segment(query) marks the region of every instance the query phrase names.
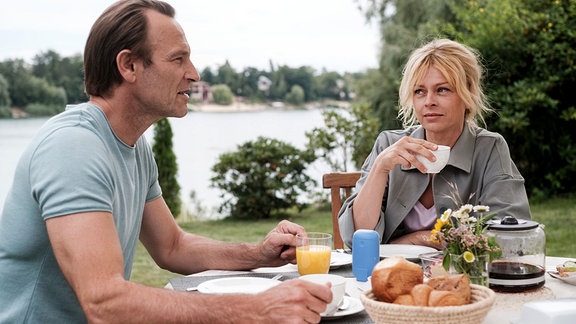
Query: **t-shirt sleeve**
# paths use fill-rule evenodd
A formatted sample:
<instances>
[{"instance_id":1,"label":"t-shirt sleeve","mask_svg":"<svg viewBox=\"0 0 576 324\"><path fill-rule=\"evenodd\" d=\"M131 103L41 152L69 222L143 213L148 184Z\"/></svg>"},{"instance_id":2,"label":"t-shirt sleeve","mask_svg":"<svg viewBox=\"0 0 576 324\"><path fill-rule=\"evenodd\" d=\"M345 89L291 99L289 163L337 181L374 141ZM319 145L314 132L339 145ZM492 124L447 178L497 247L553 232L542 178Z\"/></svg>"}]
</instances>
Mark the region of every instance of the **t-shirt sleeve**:
<instances>
[{"instance_id":1,"label":"t-shirt sleeve","mask_svg":"<svg viewBox=\"0 0 576 324\"><path fill-rule=\"evenodd\" d=\"M69 127L56 130L45 138L43 142L34 153L30 167L30 177L32 194L42 211L42 218L47 219L53 217L75 213L93 211L103 211L112 212L113 191L116 184L109 166L111 160L108 152L99 137L87 129L76 127Z\"/></svg>"}]
</instances>

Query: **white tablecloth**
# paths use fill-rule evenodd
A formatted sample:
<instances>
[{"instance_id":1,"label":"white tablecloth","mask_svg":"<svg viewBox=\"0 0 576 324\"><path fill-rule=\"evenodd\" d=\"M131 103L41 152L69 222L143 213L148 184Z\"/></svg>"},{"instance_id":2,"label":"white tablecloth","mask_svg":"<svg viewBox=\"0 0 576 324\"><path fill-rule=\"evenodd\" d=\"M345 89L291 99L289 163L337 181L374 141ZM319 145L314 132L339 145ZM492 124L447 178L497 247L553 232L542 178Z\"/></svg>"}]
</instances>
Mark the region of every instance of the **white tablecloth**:
<instances>
[{"instance_id":1,"label":"white tablecloth","mask_svg":"<svg viewBox=\"0 0 576 324\"><path fill-rule=\"evenodd\" d=\"M482 324L506 324L517 323L520 318L523 304L530 301L565 298L576 298L576 286L565 283L546 274L545 283L544 287L533 292L519 293L497 293L496 299L495 303ZM363 291L370 289L370 281L364 282L359 282L352 278L347 278L346 294L358 298ZM273 273L282 272L290 272L297 271L297 266L289 264L281 267L260 268L251 271L254 272ZM569 258L557 257L546 257L546 267L547 271L555 270L557 265L564 263ZM244 272L211 270L196 274L193 276L208 276L246 273ZM167 284L166 288L171 288L171 284Z\"/></svg>"}]
</instances>

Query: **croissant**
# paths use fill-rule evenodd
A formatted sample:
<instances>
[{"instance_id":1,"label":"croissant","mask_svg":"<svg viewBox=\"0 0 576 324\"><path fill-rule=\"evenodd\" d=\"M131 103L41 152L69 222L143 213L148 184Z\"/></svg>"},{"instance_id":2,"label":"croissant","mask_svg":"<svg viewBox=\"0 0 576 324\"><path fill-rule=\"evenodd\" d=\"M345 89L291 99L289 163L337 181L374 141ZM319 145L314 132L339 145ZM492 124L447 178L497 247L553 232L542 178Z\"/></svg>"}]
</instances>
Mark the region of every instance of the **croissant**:
<instances>
[{"instance_id":1,"label":"croissant","mask_svg":"<svg viewBox=\"0 0 576 324\"><path fill-rule=\"evenodd\" d=\"M428 306L456 306L468 304L463 297L452 291L432 290L429 296Z\"/></svg>"},{"instance_id":2,"label":"croissant","mask_svg":"<svg viewBox=\"0 0 576 324\"><path fill-rule=\"evenodd\" d=\"M411 291L411 295L413 299L414 303L414 305L421 306L428 306L429 304L429 298L430 294L433 290L434 289L430 286L426 284L417 284Z\"/></svg>"},{"instance_id":3,"label":"croissant","mask_svg":"<svg viewBox=\"0 0 576 324\"><path fill-rule=\"evenodd\" d=\"M403 294L405 295L401 295L396 298L393 303L395 304L408 305L417 305L412 295L408 294Z\"/></svg>"},{"instance_id":4,"label":"croissant","mask_svg":"<svg viewBox=\"0 0 576 324\"><path fill-rule=\"evenodd\" d=\"M448 275L440 277L432 278L426 283L435 290L455 292L462 300L462 304L466 304L470 303L471 297L471 290L469 278L466 274L460 274L458 275Z\"/></svg>"}]
</instances>

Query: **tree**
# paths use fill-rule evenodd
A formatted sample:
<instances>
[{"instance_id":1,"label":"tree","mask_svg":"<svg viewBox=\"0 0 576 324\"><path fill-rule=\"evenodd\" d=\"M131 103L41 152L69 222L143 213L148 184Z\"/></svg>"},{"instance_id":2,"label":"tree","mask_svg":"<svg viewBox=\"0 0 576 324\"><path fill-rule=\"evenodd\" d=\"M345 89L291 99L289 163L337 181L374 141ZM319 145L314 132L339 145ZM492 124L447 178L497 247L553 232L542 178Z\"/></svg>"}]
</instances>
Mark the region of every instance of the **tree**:
<instances>
[{"instance_id":1,"label":"tree","mask_svg":"<svg viewBox=\"0 0 576 324\"><path fill-rule=\"evenodd\" d=\"M526 180L527 191L532 197L576 192L576 183L572 180L576 175L576 147L573 140L576 136L576 99L570 94L576 83L576 51L573 46L576 42L576 35L573 31L576 20L576 1L520 0L481 0L475 1L453 0L356 0L369 19L379 19L382 37L382 48L379 72L368 76L369 83L361 84L358 91L366 102L370 102L378 113L385 128L390 126L387 122L391 120L393 106L397 100L397 90L402 66L410 51L431 36L451 38L476 48L484 59L488 74L485 80L485 91L497 113L487 119L487 128L501 133L508 142L512 157Z\"/></svg>"},{"instance_id":2,"label":"tree","mask_svg":"<svg viewBox=\"0 0 576 324\"><path fill-rule=\"evenodd\" d=\"M231 218L244 219L262 219L269 218L273 212L278 212L290 208L296 208L300 211L308 205L298 200L302 193L310 193L310 188L317 183L305 173L307 166L315 160L313 152L299 150L291 145L276 139L259 137L254 141L250 141L238 146L237 151L220 155L217 163L211 169L216 175L211 178L211 186L220 189L224 192L221 196L224 201L218 212L226 212Z\"/></svg>"},{"instance_id":3,"label":"tree","mask_svg":"<svg viewBox=\"0 0 576 324\"><path fill-rule=\"evenodd\" d=\"M381 44L379 67L376 71L371 71L368 75L365 82L360 83L358 91L361 100L370 104L380 120L383 129L397 129L400 124L397 118L398 110L398 90L402 75L402 69L411 50L420 45L419 41L431 35L430 31L433 26L451 20L453 15L446 0L355 0L359 6L360 10L364 12L368 21L375 21L380 24Z\"/></svg>"},{"instance_id":4,"label":"tree","mask_svg":"<svg viewBox=\"0 0 576 324\"><path fill-rule=\"evenodd\" d=\"M263 99L263 97L258 89L258 79L262 74L258 70L254 68L249 67L244 69L240 76L241 94L244 97L252 99Z\"/></svg>"},{"instance_id":5,"label":"tree","mask_svg":"<svg viewBox=\"0 0 576 324\"><path fill-rule=\"evenodd\" d=\"M323 72L318 76L317 81L317 91L318 97L323 98L327 98L336 100L345 99L347 95L344 88L344 83L342 77L336 72Z\"/></svg>"},{"instance_id":6,"label":"tree","mask_svg":"<svg viewBox=\"0 0 576 324\"><path fill-rule=\"evenodd\" d=\"M36 55L33 60L32 73L37 77L45 80L51 85L64 88L68 103L77 103L86 101L88 96L84 93L83 72L83 61L82 56L78 54L70 57L66 57L62 58L59 54L53 51L49 51Z\"/></svg>"},{"instance_id":7,"label":"tree","mask_svg":"<svg viewBox=\"0 0 576 324\"><path fill-rule=\"evenodd\" d=\"M533 196L576 192L576 147L573 142L576 137L576 98L571 94L576 85L576 35L573 30L576 23L576 1L512 0L490 1L472 1L462 5L451 4L457 18L452 24L444 25L440 31L464 41L481 52L489 71L486 87L492 105L498 112L488 122L490 128L502 134L509 143L512 156L526 180L526 187Z\"/></svg>"},{"instance_id":8,"label":"tree","mask_svg":"<svg viewBox=\"0 0 576 324\"><path fill-rule=\"evenodd\" d=\"M1 73L0 75L0 107L8 107L12 104L11 103L8 81L4 77Z\"/></svg>"},{"instance_id":9,"label":"tree","mask_svg":"<svg viewBox=\"0 0 576 324\"><path fill-rule=\"evenodd\" d=\"M212 71L210 67L206 67L201 73L201 80L210 84L216 84L216 77L214 73Z\"/></svg>"},{"instance_id":10,"label":"tree","mask_svg":"<svg viewBox=\"0 0 576 324\"><path fill-rule=\"evenodd\" d=\"M10 109L11 101L10 96L8 88L8 82L0 73L0 118L4 118L9 117L12 115L11 108Z\"/></svg>"},{"instance_id":11,"label":"tree","mask_svg":"<svg viewBox=\"0 0 576 324\"><path fill-rule=\"evenodd\" d=\"M163 194L165 200L174 217L178 217L181 212L180 186L177 180L178 167L175 154L174 154L172 141L173 133L168 119L164 118L155 123L154 132L154 137L153 152L158 168L158 178Z\"/></svg>"},{"instance_id":12,"label":"tree","mask_svg":"<svg viewBox=\"0 0 576 324\"><path fill-rule=\"evenodd\" d=\"M363 104L353 105L351 111L343 109L328 109L323 111L324 122L325 126L321 128L315 128L306 134L308 141L308 149L314 151L317 156L325 160L333 171L349 171L348 165L351 161L358 170L370 152L373 144L378 134L379 123L377 118L373 117L369 105Z\"/></svg>"},{"instance_id":13,"label":"tree","mask_svg":"<svg viewBox=\"0 0 576 324\"><path fill-rule=\"evenodd\" d=\"M40 104L49 107L60 107L59 111L63 110L67 100L65 90L60 87L56 87L49 83L46 79L37 77L31 73L29 65L20 59L15 60L8 60L0 63L0 72L6 79L8 83L11 102L13 106L25 109L30 105L35 105L36 107ZM50 115L54 113L55 108L46 109Z\"/></svg>"},{"instance_id":14,"label":"tree","mask_svg":"<svg viewBox=\"0 0 576 324\"><path fill-rule=\"evenodd\" d=\"M239 91L241 91L241 87L239 83L239 78L240 78L238 74L227 60L223 65L218 68L218 73L216 79L219 84L224 84L228 86L232 92L236 95L240 95Z\"/></svg>"}]
</instances>

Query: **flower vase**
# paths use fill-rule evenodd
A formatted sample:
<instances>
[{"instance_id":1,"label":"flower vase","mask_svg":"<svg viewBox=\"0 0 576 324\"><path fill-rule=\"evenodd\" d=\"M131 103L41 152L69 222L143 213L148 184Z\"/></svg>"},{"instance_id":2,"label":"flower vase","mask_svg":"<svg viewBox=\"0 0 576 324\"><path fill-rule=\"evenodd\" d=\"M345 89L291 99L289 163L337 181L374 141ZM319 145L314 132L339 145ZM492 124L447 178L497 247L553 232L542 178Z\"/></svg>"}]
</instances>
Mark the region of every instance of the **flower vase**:
<instances>
[{"instance_id":1,"label":"flower vase","mask_svg":"<svg viewBox=\"0 0 576 324\"><path fill-rule=\"evenodd\" d=\"M450 254L450 263L448 271L451 274L461 274L463 273L468 275L471 284L475 284L480 285L487 287L489 286L488 281L488 268L490 261L490 256L487 254L483 254L474 256L473 260L466 259L463 254Z\"/></svg>"}]
</instances>

